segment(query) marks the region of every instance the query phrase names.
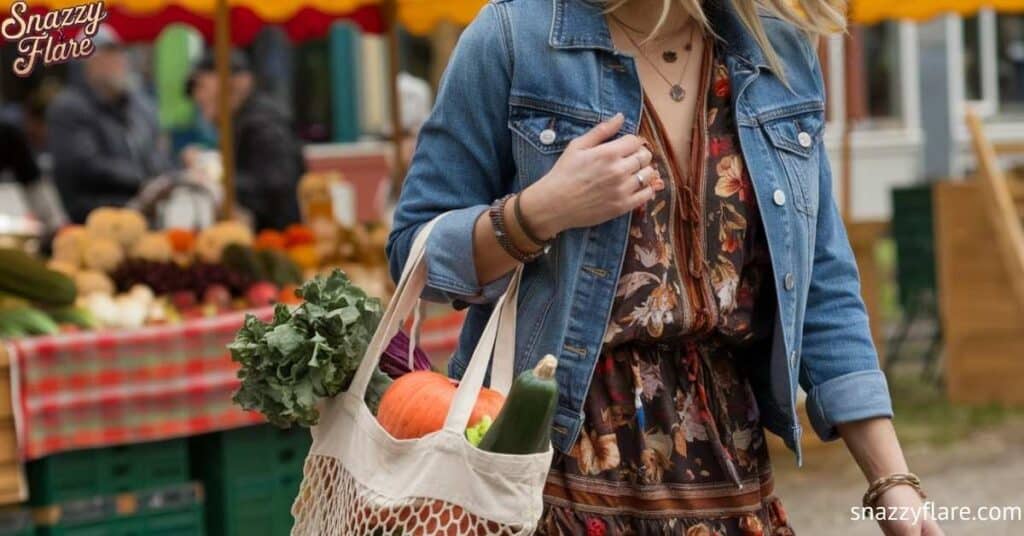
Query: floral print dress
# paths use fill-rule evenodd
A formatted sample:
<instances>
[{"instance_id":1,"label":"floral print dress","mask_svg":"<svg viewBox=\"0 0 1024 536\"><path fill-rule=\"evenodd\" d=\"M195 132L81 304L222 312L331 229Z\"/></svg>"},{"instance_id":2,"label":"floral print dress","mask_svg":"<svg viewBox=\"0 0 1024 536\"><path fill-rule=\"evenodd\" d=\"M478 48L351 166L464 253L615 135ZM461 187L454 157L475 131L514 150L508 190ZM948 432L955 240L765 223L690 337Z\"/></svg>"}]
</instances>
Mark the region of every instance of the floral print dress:
<instances>
[{"instance_id":1,"label":"floral print dress","mask_svg":"<svg viewBox=\"0 0 1024 536\"><path fill-rule=\"evenodd\" d=\"M584 406L584 426L570 454L556 453L545 490L545 510L539 534L586 535L792 536L781 502L774 496L768 453L755 399L744 371L744 363L769 357L775 306L769 257L750 177L741 154L731 104L731 87L727 70L710 44L706 49L690 171L679 169L655 111L646 101L640 130L668 187L632 214L628 247L603 347Z\"/></svg>"}]
</instances>

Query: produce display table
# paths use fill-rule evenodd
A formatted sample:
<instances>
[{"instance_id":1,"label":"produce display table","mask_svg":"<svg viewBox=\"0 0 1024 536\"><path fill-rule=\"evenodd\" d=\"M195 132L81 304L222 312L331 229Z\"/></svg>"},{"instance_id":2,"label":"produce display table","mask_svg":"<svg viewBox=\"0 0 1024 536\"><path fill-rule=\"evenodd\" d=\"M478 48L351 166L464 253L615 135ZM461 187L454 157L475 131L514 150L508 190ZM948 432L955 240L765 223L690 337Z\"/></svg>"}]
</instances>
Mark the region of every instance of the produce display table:
<instances>
[{"instance_id":1,"label":"produce display table","mask_svg":"<svg viewBox=\"0 0 1024 536\"><path fill-rule=\"evenodd\" d=\"M181 324L149 327L127 331L86 332L17 340L11 344L11 364L16 370L16 414L22 459L33 460L60 452L172 438L237 427L264 421L259 414L243 411L232 403L231 396L238 385L237 366L231 359L226 347L243 321L245 313L232 313L215 317L191 320ZM272 308L248 311L266 320L272 315Z\"/></svg>"},{"instance_id":2,"label":"produce display table","mask_svg":"<svg viewBox=\"0 0 1024 536\"><path fill-rule=\"evenodd\" d=\"M136 330L65 333L53 336L14 340L9 346L14 404L21 459L30 461L61 452L189 436L263 422L260 414L243 411L232 403L231 396L238 386L237 367L226 348L248 313L267 321L272 315L272 307L206 318L194 319L180 324L148 327ZM421 346L441 364L455 346L464 313L456 312L440 315L430 314L421 327Z\"/></svg>"}]
</instances>

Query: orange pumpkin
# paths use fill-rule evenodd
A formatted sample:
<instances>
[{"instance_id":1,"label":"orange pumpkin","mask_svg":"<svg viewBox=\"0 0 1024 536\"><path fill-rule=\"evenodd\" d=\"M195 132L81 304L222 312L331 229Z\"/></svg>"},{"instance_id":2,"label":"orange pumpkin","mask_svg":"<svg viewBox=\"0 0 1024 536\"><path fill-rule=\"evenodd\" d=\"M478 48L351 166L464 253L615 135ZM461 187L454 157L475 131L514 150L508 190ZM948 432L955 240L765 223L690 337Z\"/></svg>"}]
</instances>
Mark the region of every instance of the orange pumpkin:
<instances>
[{"instance_id":1,"label":"orange pumpkin","mask_svg":"<svg viewBox=\"0 0 1024 536\"><path fill-rule=\"evenodd\" d=\"M379 406L377 417L382 427L397 439L406 439L419 438L442 429L457 387L456 383L440 373L429 371L415 371L406 374L397 379L386 391ZM482 388L472 412L468 426L475 426L485 415L496 418L504 402L504 396L498 392L487 388Z\"/></svg>"},{"instance_id":2,"label":"orange pumpkin","mask_svg":"<svg viewBox=\"0 0 1024 536\"><path fill-rule=\"evenodd\" d=\"M319 253L315 246L308 245L299 245L290 247L287 251L289 258L303 270L314 270L320 266L320 260Z\"/></svg>"},{"instance_id":3,"label":"orange pumpkin","mask_svg":"<svg viewBox=\"0 0 1024 536\"><path fill-rule=\"evenodd\" d=\"M299 224L292 224L287 227L283 233L288 248L300 245L310 244L315 241L315 234L311 228L305 225Z\"/></svg>"},{"instance_id":4,"label":"orange pumpkin","mask_svg":"<svg viewBox=\"0 0 1024 536\"><path fill-rule=\"evenodd\" d=\"M186 229L174 228L166 231L166 237L175 253L188 253L193 250L195 243L195 234L190 230Z\"/></svg>"},{"instance_id":5,"label":"orange pumpkin","mask_svg":"<svg viewBox=\"0 0 1024 536\"><path fill-rule=\"evenodd\" d=\"M257 236L254 245L255 249L261 249L284 250L286 246L286 241L285 237L282 233L272 229L263 229Z\"/></svg>"},{"instance_id":6,"label":"orange pumpkin","mask_svg":"<svg viewBox=\"0 0 1024 536\"><path fill-rule=\"evenodd\" d=\"M297 305L302 303L302 299L296 296L297 285L288 283L281 287L278 298L278 302L289 305Z\"/></svg>"}]
</instances>

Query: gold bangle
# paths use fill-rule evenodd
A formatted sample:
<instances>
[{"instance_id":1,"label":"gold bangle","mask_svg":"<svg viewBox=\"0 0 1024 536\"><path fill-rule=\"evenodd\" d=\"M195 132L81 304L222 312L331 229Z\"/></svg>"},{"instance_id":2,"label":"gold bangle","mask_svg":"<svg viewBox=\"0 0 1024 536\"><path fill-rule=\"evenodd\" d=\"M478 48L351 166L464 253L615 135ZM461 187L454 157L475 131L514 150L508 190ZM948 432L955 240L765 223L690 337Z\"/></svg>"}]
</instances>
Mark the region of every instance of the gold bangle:
<instances>
[{"instance_id":1,"label":"gold bangle","mask_svg":"<svg viewBox=\"0 0 1024 536\"><path fill-rule=\"evenodd\" d=\"M895 473L884 477L880 478L870 484L862 499L862 503L865 508L874 508L879 497L885 492L894 487L901 485L907 485L913 488L923 500L928 498L921 486L921 482L918 476L912 473Z\"/></svg>"}]
</instances>

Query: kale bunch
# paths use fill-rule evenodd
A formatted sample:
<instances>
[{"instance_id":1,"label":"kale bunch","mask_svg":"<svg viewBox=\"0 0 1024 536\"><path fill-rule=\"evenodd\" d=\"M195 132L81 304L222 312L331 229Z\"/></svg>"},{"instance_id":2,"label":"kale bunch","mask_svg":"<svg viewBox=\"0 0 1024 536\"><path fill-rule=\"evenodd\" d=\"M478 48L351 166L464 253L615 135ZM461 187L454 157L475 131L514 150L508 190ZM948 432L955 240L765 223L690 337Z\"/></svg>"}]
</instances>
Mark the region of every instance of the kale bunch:
<instances>
[{"instance_id":1,"label":"kale bunch","mask_svg":"<svg viewBox=\"0 0 1024 536\"><path fill-rule=\"evenodd\" d=\"M265 323L249 314L232 343L228 345L233 360L241 364L239 375L241 386L232 399L243 408L261 412L273 424L286 428L292 425L311 426L319 422L318 400L335 396L348 388L382 316L382 306L378 299L369 297L340 270L335 270L328 275L316 277L300 287L295 293L305 302L293 310L282 304L277 304L271 323ZM366 396L367 404L374 413L381 397L392 380L376 368Z\"/></svg>"}]
</instances>

